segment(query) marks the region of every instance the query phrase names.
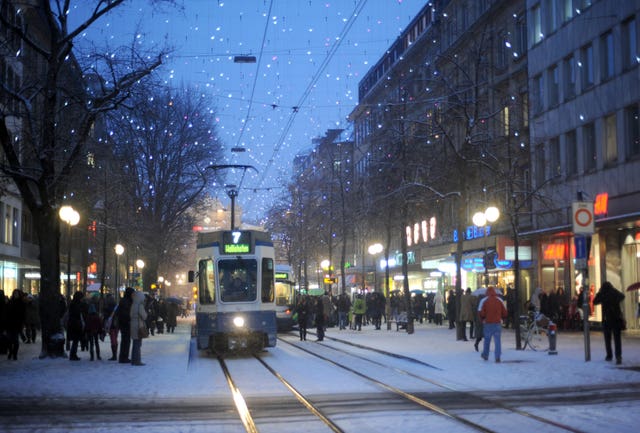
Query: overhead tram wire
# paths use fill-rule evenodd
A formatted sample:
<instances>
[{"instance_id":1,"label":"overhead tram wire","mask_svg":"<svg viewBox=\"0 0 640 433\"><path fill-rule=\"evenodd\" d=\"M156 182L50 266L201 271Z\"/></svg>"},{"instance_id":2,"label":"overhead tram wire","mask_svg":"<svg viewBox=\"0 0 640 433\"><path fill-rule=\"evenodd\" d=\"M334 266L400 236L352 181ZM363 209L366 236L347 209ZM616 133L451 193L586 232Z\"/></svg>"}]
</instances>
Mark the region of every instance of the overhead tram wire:
<instances>
[{"instance_id":1,"label":"overhead tram wire","mask_svg":"<svg viewBox=\"0 0 640 433\"><path fill-rule=\"evenodd\" d=\"M251 114L253 103L254 96L261 63L264 51L264 47L266 39L267 32L269 25L273 3L273 0L271 0L269 4L269 9L265 25L259 53L256 67L256 71L253 82L248 106L247 111L235 148L240 148L241 141Z\"/></svg>"},{"instance_id":2,"label":"overhead tram wire","mask_svg":"<svg viewBox=\"0 0 640 433\"><path fill-rule=\"evenodd\" d=\"M322 74L332 59L335 53L359 16L361 11L365 6L368 0L359 0L358 4L355 6L354 10L337 39L334 43L320 66L295 106L298 108L302 106L313 89ZM292 126L299 109L293 109L283 131L274 147L273 153L262 172L261 178L258 183L259 187L265 182L266 174L271 167L278 153L281 149L288 134Z\"/></svg>"}]
</instances>

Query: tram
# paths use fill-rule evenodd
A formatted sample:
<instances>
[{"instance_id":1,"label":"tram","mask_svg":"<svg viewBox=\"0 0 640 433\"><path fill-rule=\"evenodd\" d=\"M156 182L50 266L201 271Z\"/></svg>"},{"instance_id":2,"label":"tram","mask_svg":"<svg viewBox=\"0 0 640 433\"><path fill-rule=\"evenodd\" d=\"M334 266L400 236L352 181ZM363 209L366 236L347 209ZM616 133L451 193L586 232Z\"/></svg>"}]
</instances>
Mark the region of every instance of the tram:
<instances>
[{"instance_id":1,"label":"tram","mask_svg":"<svg viewBox=\"0 0 640 433\"><path fill-rule=\"evenodd\" d=\"M205 349L218 354L239 351L259 352L266 347L275 347L277 335L275 304L275 264L273 243L267 232L255 230L232 230L226 231L202 232L198 234L196 255L197 261L197 272L189 271L189 281L197 283L198 298L195 333L198 349Z\"/></svg>"},{"instance_id":2,"label":"tram","mask_svg":"<svg viewBox=\"0 0 640 433\"><path fill-rule=\"evenodd\" d=\"M286 332L291 331L294 325L293 314L296 301L295 284L293 280L293 275L291 266L282 264L276 264L275 281L276 311L276 320L278 332Z\"/></svg>"}]
</instances>

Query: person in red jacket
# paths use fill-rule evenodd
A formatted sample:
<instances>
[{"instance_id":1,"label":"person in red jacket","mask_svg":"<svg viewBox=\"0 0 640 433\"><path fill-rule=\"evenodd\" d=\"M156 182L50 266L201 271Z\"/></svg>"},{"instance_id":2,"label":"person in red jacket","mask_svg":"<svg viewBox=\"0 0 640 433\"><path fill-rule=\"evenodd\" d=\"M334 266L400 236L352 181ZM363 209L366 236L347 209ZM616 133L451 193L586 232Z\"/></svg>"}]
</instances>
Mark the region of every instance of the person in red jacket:
<instances>
[{"instance_id":1,"label":"person in red jacket","mask_svg":"<svg viewBox=\"0 0 640 433\"><path fill-rule=\"evenodd\" d=\"M487 297L483 298L479 306L479 316L483 322L484 342L483 350L481 356L486 361L489 355L491 339L494 338L494 349L495 361L499 364L501 353L501 336L502 320L507 317L507 310L503 301L497 295L494 286L488 286L486 293Z\"/></svg>"}]
</instances>

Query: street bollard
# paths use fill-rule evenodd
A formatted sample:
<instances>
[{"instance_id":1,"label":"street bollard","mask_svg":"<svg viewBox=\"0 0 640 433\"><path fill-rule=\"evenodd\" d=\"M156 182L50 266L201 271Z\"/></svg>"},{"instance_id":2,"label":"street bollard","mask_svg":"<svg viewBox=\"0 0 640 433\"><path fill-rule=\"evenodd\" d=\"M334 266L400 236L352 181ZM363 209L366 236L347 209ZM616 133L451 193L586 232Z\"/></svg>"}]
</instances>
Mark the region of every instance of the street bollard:
<instances>
[{"instance_id":1,"label":"street bollard","mask_svg":"<svg viewBox=\"0 0 640 433\"><path fill-rule=\"evenodd\" d=\"M548 353L550 355L557 355L558 353L556 349L557 325L553 322L549 322L548 329L549 348Z\"/></svg>"}]
</instances>

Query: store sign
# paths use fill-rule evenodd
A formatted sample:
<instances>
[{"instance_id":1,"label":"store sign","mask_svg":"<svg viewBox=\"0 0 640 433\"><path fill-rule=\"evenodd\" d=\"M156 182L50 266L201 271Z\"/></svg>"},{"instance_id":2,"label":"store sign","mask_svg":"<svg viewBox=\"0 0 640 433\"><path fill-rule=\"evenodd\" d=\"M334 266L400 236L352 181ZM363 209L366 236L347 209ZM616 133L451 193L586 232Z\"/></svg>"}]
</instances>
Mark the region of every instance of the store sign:
<instances>
[{"instance_id":1,"label":"store sign","mask_svg":"<svg viewBox=\"0 0 640 433\"><path fill-rule=\"evenodd\" d=\"M594 204L594 215L599 216L606 216L608 212L608 193L601 193L596 196Z\"/></svg>"},{"instance_id":2,"label":"store sign","mask_svg":"<svg viewBox=\"0 0 640 433\"><path fill-rule=\"evenodd\" d=\"M431 217L430 219L417 222L411 225L405 227L407 244L409 247L421 243L427 243L431 240L435 239L437 234L437 221L435 217Z\"/></svg>"}]
</instances>

